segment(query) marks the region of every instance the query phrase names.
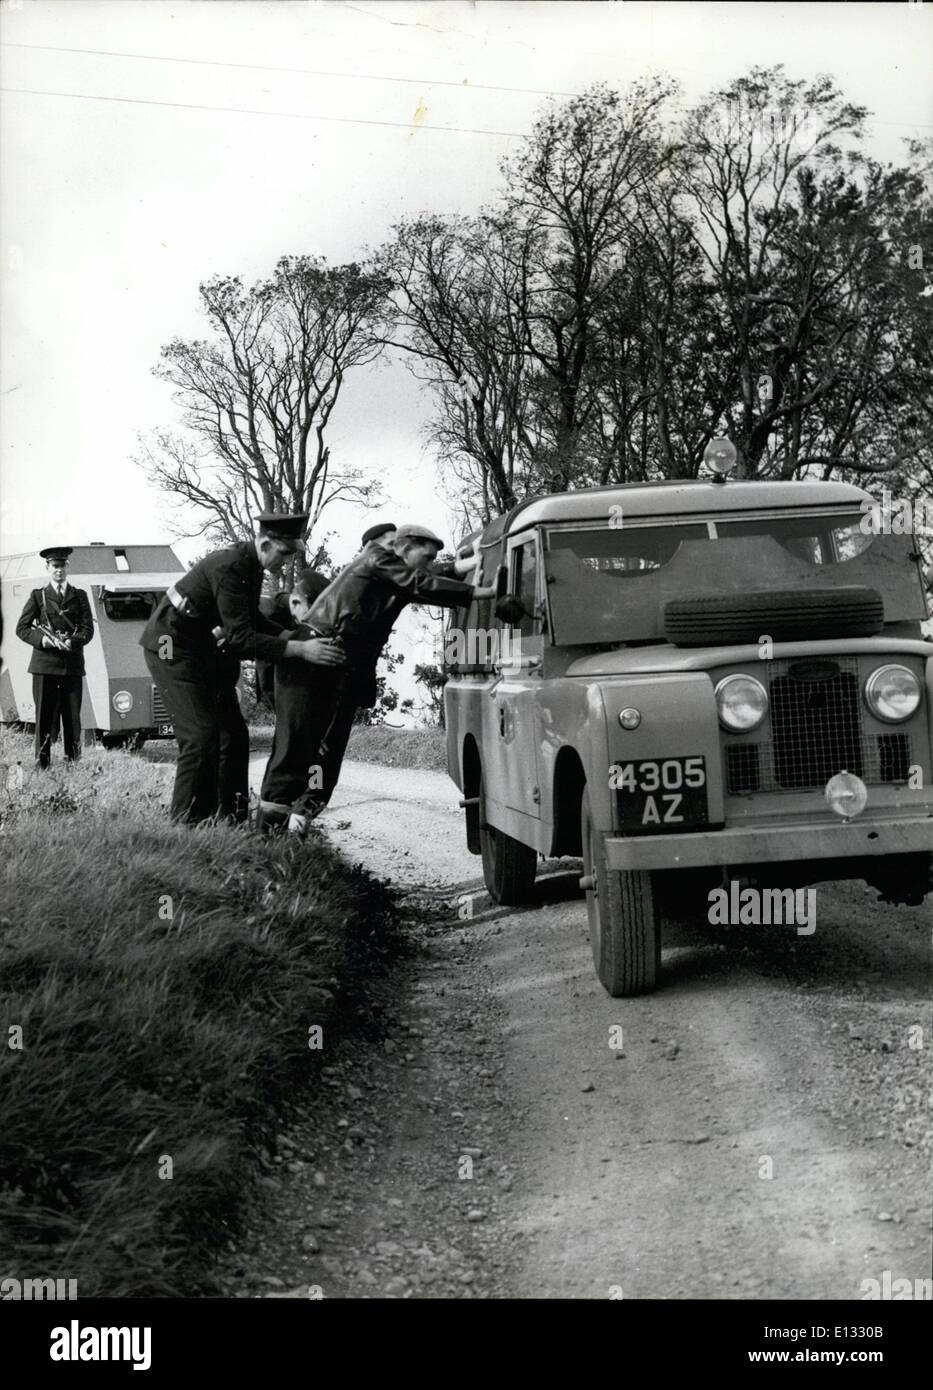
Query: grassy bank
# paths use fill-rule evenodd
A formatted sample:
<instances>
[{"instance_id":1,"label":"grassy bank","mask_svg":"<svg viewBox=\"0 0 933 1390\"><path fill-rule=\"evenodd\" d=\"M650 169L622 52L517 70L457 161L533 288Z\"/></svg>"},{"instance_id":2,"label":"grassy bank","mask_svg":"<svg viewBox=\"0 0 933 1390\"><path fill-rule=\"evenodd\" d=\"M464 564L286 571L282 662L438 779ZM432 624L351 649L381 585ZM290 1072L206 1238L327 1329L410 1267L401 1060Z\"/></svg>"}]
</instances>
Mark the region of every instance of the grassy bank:
<instances>
[{"instance_id":1,"label":"grassy bank","mask_svg":"<svg viewBox=\"0 0 933 1390\"><path fill-rule=\"evenodd\" d=\"M297 1097L311 1085L350 1000L365 1000L365 980L400 947L392 905L376 880L348 867L322 843L266 843L244 829L178 830L164 819L173 768L114 751L90 750L79 768L34 774L29 741L5 734L0 739L0 902L0 1251L0 1276L77 1278L80 1295L168 1295L211 1290L211 1253L240 1227L258 1171L257 1155ZM309 1028L323 1027L323 1049L309 1048Z\"/></svg>"},{"instance_id":2,"label":"grassy bank","mask_svg":"<svg viewBox=\"0 0 933 1390\"><path fill-rule=\"evenodd\" d=\"M352 730L346 753L347 758L393 767L403 767L441 771L447 771L446 744L446 732L438 728L416 729L395 729L378 726L355 726Z\"/></svg>"}]
</instances>

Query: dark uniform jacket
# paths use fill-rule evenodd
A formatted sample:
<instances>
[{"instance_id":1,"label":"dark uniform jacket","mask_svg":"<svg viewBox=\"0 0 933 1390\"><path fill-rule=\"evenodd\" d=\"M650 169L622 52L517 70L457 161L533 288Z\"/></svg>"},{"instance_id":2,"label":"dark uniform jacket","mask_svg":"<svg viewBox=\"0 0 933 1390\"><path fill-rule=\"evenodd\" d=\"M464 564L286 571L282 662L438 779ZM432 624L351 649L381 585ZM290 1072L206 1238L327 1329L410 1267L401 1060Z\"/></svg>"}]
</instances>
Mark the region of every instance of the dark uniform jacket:
<instances>
[{"instance_id":1,"label":"dark uniform jacket","mask_svg":"<svg viewBox=\"0 0 933 1390\"><path fill-rule=\"evenodd\" d=\"M423 570L413 571L391 550L372 542L349 563L316 600L307 617L307 625L320 635L339 638L346 653L361 705L372 704L375 699L375 665L397 618L407 604L420 603L445 607L466 607L472 600L472 585Z\"/></svg>"},{"instance_id":2,"label":"dark uniform jacket","mask_svg":"<svg viewBox=\"0 0 933 1390\"><path fill-rule=\"evenodd\" d=\"M83 675L85 671L83 648L92 640L94 633L90 603L86 592L68 584L61 604L55 587L51 584L43 588L35 589L30 594L16 628L17 636L35 648L28 667L29 673L43 675ZM57 635L71 638L73 648L69 651L43 647L43 627L49 628Z\"/></svg>"},{"instance_id":3,"label":"dark uniform jacket","mask_svg":"<svg viewBox=\"0 0 933 1390\"><path fill-rule=\"evenodd\" d=\"M213 657L217 650L213 629L220 625L226 639L225 653L234 659L278 661L284 656L286 640L279 625L269 620L260 612L259 601L264 572L252 541L244 541L211 553L197 563L174 584L175 589L187 599L189 611L181 614L164 595L143 631L139 644L150 651L159 652L161 639L171 637L173 653Z\"/></svg>"}]
</instances>

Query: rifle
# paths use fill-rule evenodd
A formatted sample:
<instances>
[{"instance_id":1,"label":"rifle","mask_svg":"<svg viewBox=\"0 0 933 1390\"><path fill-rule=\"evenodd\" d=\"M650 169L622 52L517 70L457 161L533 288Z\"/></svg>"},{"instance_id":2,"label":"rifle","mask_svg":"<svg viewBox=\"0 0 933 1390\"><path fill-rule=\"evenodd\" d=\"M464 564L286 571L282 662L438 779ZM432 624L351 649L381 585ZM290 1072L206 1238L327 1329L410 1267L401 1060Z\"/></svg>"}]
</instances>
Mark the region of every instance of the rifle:
<instances>
[{"instance_id":1,"label":"rifle","mask_svg":"<svg viewBox=\"0 0 933 1390\"><path fill-rule=\"evenodd\" d=\"M49 618L44 589L42 595L42 610L45 617L45 622L35 621L34 626L43 636L50 639L55 649L67 652L72 651L70 637L62 637L52 629ZM75 624L63 613L59 615L63 621L69 624L74 632Z\"/></svg>"},{"instance_id":2,"label":"rifle","mask_svg":"<svg viewBox=\"0 0 933 1390\"><path fill-rule=\"evenodd\" d=\"M37 622L34 625L41 635L49 639L55 649L68 652L72 651L71 642L71 638L63 638L48 625Z\"/></svg>"}]
</instances>

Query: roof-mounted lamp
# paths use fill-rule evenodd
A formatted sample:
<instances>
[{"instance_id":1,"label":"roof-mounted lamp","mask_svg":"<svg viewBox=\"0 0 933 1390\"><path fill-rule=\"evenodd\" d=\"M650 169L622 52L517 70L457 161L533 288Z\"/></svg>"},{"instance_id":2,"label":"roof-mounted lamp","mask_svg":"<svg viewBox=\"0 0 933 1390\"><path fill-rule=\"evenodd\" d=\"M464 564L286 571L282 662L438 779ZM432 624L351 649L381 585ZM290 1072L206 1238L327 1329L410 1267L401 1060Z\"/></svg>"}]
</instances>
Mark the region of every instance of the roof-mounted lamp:
<instances>
[{"instance_id":1,"label":"roof-mounted lamp","mask_svg":"<svg viewBox=\"0 0 933 1390\"><path fill-rule=\"evenodd\" d=\"M714 438L708 444L704 452L704 462L713 474L712 481L719 484L725 483L728 475L734 469L737 458L737 452L733 443L728 438Z\"/></svg>"}]
</instances>

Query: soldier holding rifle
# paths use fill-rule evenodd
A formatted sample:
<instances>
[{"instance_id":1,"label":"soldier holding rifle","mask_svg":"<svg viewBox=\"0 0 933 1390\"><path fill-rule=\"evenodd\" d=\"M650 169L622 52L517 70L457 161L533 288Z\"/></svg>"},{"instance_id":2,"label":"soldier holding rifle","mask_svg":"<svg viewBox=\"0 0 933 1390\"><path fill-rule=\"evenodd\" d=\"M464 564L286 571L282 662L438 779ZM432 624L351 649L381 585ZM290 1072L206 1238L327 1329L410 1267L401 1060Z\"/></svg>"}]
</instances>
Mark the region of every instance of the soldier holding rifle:
<instances>
[{"instance_id":1,"label":"soldier holding rifle","mask_svg":"<svg viewBox=\"0 0 933 1390\"><path fill-rule=\"evenodd\" d=\"M61 725L65 760L71 762L79 760L81 749L81 709L85 666L83 649L93 638L93 620L87 592L68 584L67 573L72 547L49 547L39 552L45 561L50 581L47 587L31 591L16 629L17 637L35 648L27 670L32 674L35 709L36 759L39 769L48 769L51 759L51 745Z\"/></svg>"}]
</instances>

